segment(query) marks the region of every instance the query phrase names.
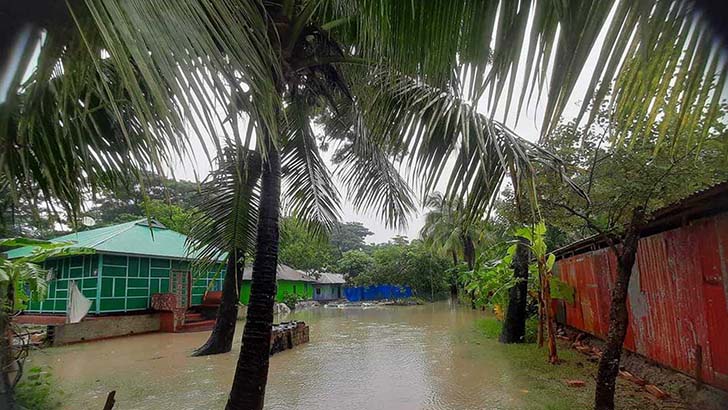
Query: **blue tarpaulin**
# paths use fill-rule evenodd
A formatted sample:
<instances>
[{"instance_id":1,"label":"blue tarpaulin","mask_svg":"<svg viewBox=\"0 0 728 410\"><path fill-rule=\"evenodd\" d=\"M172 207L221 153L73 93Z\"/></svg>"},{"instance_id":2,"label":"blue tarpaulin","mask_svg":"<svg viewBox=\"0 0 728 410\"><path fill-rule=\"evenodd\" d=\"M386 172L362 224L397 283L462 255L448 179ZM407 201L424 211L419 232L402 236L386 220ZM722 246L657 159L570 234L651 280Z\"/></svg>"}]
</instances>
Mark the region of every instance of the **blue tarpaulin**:
<instances>
[{"instance_id":1,"label":"blue tarpaulin","mask_svg":"<svg viewBox=\"0 0 728 410\"><path fill-rule=\"evenodd\" d=\"M405 287L393 285L375 285L377 286L357 287L350 287L344 289L345 296L348 301L353 302L389 299L399 299L412 297L412 290L409 286Z\"/></svg>"}]
</instances>

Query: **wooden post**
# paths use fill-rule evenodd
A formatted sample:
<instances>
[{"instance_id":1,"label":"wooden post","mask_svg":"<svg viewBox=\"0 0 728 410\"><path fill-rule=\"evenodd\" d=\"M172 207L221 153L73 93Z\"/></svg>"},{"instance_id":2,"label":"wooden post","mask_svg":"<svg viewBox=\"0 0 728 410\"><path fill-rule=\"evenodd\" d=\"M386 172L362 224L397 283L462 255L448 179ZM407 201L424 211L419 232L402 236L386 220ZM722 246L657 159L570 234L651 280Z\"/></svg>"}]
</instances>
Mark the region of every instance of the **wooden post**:
<instances>
[{"instance_id":1,"label":"wooden post","mask_svg":"<svg viewBox=\"0 0 728 410\"><path fill-rule=\"evenodd\" d=\"M112 410L115 404L115 395L116 391L114 390L108 394L103 410Z\"/></svg>"},{"instance_id":2,"label":"wooden post","mask_svg":"<svg viewBox=\"0 0 728 410\"><path fill-rule=\"evenodd\" d=\"M702 380L702 368L703 360L702 345L696 345L695 358L696 364L695 373L695 377L698 390L702 385L703 381Z\"/></svg>"}]
</instances>

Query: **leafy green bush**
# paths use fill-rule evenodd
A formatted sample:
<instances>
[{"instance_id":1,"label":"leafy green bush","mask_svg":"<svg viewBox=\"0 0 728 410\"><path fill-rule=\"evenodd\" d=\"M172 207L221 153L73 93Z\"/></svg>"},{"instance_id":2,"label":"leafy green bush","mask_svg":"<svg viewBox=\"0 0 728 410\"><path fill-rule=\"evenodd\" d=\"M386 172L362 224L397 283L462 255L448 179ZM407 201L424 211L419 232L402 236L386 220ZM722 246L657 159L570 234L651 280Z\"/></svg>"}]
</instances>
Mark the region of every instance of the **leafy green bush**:
<instances>
[{"instance_id":1,"label":"leafy green bush","mask_svg":"<svg viewBox=\"0 0 728 410\"><path fill-rule=\"evenodd\" d=\"M298 302L303 300L303 298L297 294L293 293L286 292L283 296L283 303L287 305L291 310L294 310L296 305Z\"/></svg>"},{"instance_id":2,"label":"leafy green bush","mask_svg":"<svg viewBox=\"0 0 728 410\"><path fill-rule=\"evenodd\" d=\"M30 410L51 410L59 408L61 404L60 397L62 393L54 384L53 378L48 369L43 369L39 367L34 367L28 370L27 374L21 382L16 386L15 390L16 398L21 407Z\"/></svg>"},{"instance_id":3,"label":"leafy green bush","mask_svg":"<svg viewBox=\"0 0 728 410\"><path fill-rule=\"evenodd\" d=\"M534 343L537 341L537 337L539 322L537 314L527 318L526 322L525 341L527 343Z\"/></svg>"}]
</instances>

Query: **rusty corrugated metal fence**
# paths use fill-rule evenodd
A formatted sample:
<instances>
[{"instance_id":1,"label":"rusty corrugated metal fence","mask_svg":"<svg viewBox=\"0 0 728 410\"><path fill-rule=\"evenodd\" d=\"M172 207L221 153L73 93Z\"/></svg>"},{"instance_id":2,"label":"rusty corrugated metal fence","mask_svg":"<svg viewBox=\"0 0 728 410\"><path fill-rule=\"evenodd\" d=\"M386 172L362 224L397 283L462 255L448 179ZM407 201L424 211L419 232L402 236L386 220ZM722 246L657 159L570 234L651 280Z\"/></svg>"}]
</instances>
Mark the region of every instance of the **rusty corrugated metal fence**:
<instances>
[{"instance_id":1,"label":"rusty corrugated metal fence","mask_svg":"<svg viewBox=\"0 0 728 410\"><path fill-rule=\"evenodd\" d=\"M640 240L637 258L629 288L629 327L624 346L629 350L639 353L659 363L694 377L699 377L706 383L728 391L728 214L724 213L712 217L693 221L688 225L658 233ZM616 257L607 247L559 259L557 266L558 275L576 289L574 303L561 303L562 317L566 324L604 339L607 335L611 288L616 277Z\"/></svg>"}]
</instances>

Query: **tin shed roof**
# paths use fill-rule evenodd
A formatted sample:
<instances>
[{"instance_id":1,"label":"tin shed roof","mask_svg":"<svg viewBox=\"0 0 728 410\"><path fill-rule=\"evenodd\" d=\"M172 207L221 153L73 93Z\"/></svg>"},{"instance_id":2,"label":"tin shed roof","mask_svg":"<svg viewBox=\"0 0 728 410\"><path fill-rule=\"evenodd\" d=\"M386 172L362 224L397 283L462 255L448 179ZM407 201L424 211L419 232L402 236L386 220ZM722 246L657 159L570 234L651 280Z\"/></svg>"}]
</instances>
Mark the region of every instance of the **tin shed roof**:
<instances>
[{"instance_id":1,"label":"tin shed roof","mask_svg":"<svg viewBox=\"0 0 728 410\"><path fill-rule=\"evenodd\" d=\"M321 272L317 281L318 283L325 284L344 284L347 282L344 278L343 274L331 273L325 272Z\"/></svg>"},{"instance_id":2,"label":"tin shed roof","mask_svg":"<svg viewBox=\"0 0 728 410\"><path fill-rule=\"evenodd\" d=\"M72 242L71 248L89 248L101 253L109 253L139 255L164 258L181 259L194 259L194 255L188 255L186 244L187 236L167 228L156 221L152 221L151 226L146 219L142 219L125 223L73 233L53 238L50 242ZM6 252L8 259L12 259L29 255L35 247L28 246L11 250Z\"/></svg>"},{"instance_id":3,"label":"tin shed roof","mask_svg":"<svg viewBox=\"0 0 728 410\"><path fill-rule=\"evenodd\" d=\"M315 282L315 279L312 278L300 271L283 264L279 264L277 271L277 279L280 280L296 281L311 282ZM243 280L252 280L252 266L246 266L244 272L243 276Z\"/></svg>"},{"instance_id":4,"label":"tin shed roof","mask_svg":"<svg viewBox=\"0 0 728 410\"><path fill-rule=\"evenodd\" d=\"M648 221L641 231L641 236L645 237L684 225L692 220L707 217L728 211L728 180L695 192L688 196L652 212ZM603 248L607 246L607 241L605 236L601 234L596 234L580 240L553 251L557 258Z\"/></svg>"}]
</instances>

